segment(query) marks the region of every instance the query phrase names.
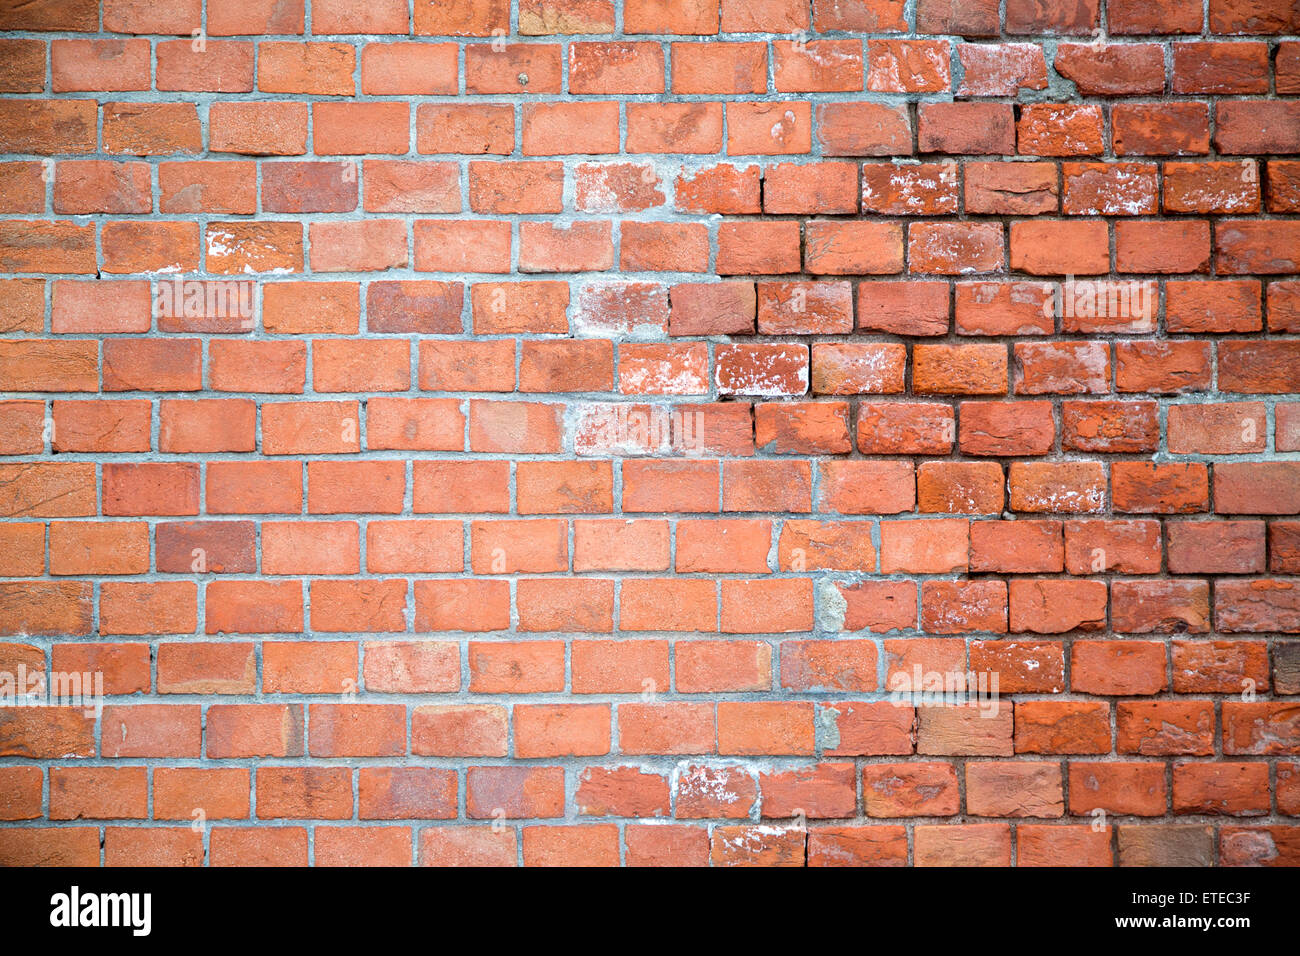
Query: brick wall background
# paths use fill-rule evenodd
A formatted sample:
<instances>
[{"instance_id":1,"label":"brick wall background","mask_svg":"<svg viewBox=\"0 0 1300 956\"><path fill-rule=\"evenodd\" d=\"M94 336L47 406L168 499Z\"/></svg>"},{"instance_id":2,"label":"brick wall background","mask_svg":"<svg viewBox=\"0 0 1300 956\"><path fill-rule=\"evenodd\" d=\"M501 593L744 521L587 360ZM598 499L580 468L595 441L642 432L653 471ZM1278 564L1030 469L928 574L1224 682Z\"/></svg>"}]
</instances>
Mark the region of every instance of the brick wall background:
<instances>
[{"instance_id":1,"label":"brick wall background","mask_svg":"<svg viewBox=\"0 0 1300 956\"><path fill-rule=\"evenodd\" d=\"M604 0L0 0L0 389L0 667L11 691L0 713L0 863L1300 864L1300 357L1300 14L1289 0ZM40 674L51 689L74 673L102 679L103 709L16 706L15 681ZM952 681L997 678L998 700L896 699L901 680Z\"/></svg>"}]
</instances>

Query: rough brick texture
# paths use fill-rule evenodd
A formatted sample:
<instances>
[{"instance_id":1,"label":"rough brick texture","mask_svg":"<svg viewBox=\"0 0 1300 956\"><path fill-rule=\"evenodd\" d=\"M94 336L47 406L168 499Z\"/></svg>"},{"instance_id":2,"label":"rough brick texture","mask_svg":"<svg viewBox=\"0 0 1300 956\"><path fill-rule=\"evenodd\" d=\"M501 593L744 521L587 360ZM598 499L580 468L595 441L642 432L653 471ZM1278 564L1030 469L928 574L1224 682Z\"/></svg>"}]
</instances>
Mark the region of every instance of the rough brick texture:
<instances>
[{"instance_id":1,"label":"rough brick texture","mask_svg":"<svg viewBox=\"0 0 1300 956\"><path fill-rule=\"evenodd\" d=\"M1179 2L704 0L280 0L0 2L0 673L0 864L1300 865L1300 40L1296 5L1286 0ZM69 675L84 675L102 710L68 705Z\"/></svg>"}]
</instances>

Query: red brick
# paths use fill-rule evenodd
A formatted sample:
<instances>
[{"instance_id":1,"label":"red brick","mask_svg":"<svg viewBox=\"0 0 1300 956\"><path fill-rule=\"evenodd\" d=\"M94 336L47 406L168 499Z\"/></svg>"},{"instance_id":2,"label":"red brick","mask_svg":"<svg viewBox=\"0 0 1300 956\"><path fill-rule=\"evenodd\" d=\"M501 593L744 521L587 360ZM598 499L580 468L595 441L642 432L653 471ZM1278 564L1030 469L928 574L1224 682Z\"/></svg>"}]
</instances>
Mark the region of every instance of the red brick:
<instances>
[{"instance_id":1,"label":"red brick","mask_svg":"<svg viewBox=\"0 0 1300 956\"><path fill-rule=\"evenodd\" d=\"M1016 394L1059 394L1104 393L1108 391L1111 375L1110 350L1105 342L1065 342L1059 343L1018 343L1013 346L1015 380L1014 389Z\"/></svg>"},{"instance_id":2,"label":"red brick","mask_svg":"<svg viewBox=\"0 0 1300 956\"><path fill-rule=\"evenodd\" d=\"M1099 763L1072 761L1069 766L1070 813L1076 815L1084 815L1099 809L1108 813L1149 817L1165 815L1168 800L1163 763Z\"/></svg>"},{"instance_id":3,"label":"red brick","mask_svg":"<svg viewBox=\"0 0 1300 956\"><path fill-rule=\"evenodd\" d=\"M1176 693L1235 693L1252 684L1257 687L1269 686L1270 681L1266 649L1263 642L1255 640L1223 641L1175 640L1172 647L1173 686ZM1278 662L1278 689L1282 690L1286 679Z\"/></svg>"},{"instance_id":4,"label":"red brick","mask_svg":"<svg viewBox=\"0 0 1300 956\"><path fill-rule=\"evenodd\" d=\"M871 91L892 93L940 92L952 88L948 42L931 40L872 40L867 43L868 66L867 87Z\"/></svg>"},{"instance_id":5,"label":"red brick","mask_svg":"<svg viewBox=\"0 0 1300 956\"><path fill-rule=\"evenodd\" d=\"M273 827L213 827L209 840L209 861L211 866L251 866L280 867L308 865L308 833L306 827L277 826Z\"/></svg>"},{"instance_id":6,"label":"red brick","mask_svg":"<svg viewBox=\"0 0 1300 956\"><path fill-rule=\"evenodd\" d=\"M207 754L208 758L228 758L258 756L285 757L304 755L304 717L301 705L237 704L233 705L212 705L208 710L206 720Z\"/></svg>"},{"instance_id":7,"label":"red brick","mask_svg":"<svg viewBox=\"0 0 1300 956\"><path fill-rule=\"evenodd\" d=\"M812 690L859 691L871 692L877 688L875 645L868 641L790 641L781 645L781 682L783 687L796 691Z\"/></svg>"},{"instance_id":8,"label":"red brick","mask_svg":"<svg viewBox=\"0 0 1300 956\"><path fill-rule=\"evenodd\" d=\"M1262 762L1223 763L1211 764L1183 762L1173 766L1173 810L1175 814L1203 813L1242 816L1265 814L1270 810L1268 765Z\"/></svg>"},{"instance_id":9,"label":"red brick","mask_svg":"<svg viewBox=\"0 0 1300 956\"><path fill-rule=\"evenodd\" d=\"M1012 268L1037 275L1089 275L1110 272L1110 259L1107 228L1104 222L1045 222L1023 221L1012 223L1010 235Z\"/></svg>"},{"instance_id":10,"label":"red brick","mask_svg":"<svg viewBox=\"0 0 1300 956\"><path fill-rule=\"evenodd\" d=\"M963 402L960 407L961 423L959 437L959 446L963 453L970 455L1039 455L1047 453L1054 446L1056 427L1050 402Z\"/></svg>"},{"instance_id":11,"label":"red brick","mask_svg":"<svg viewBox=\"0 0 1300 956\"><path fill-rule=\"evenodd\" d=\"M1029 519L1012 521L976 521L971 526L971 571L1006 573L1058 573L1063 570L1065 551L1062 541L1061 523L1056 521Z\"/></svg>"},{"instance_id":12,"label":"red brick","mask_svg":"<svg viewBox=\"0 0 1300 956\"><path fill-rule=\"evenodd\" d=\"M257 688L257 665L252 644L178 643L161 645L158 649L158 693L163 694L252 694Z\"/></svg>"},{"instance_id":13,"label":"red brick","mask_svg":"<svg viewBox=\"0 0 1300 956\"><path fill-rule=\"evenodd\" d=\"M1209 153L1209 118L1207 104L1192 102L1117 104L1112 108L1111 116L1113 149L1116 155L1196 155Z\"/></svg>"},{"instance_id":14,"label":"red brick","mask_svg":"<svg viewBox=\"0 0 1300 956\"><path fill-rule=\"evenodd\" d=\"M920 465L917 474L917 498L919 510L924 513L977 514L999 514L1003 511L1005 482L1001 465L993 462L927 462Z\"/></svg>"},{"instance_id":15,"label":"red brick","mask_svg":"<svg viewBox=\"0 0 1300 956\"><path fill-rule=\"evenodd\" d=\"M43 92L46 69L46 46L43 41L35 39L9 39L0 44L8 61L0 78L0 88L7 92Z\"/></svg>"},{"instance_id":16,"label":"red brick","mask_svg":"<svg viewBox=\"0 0 1300 956\"><path fill-rule=\"evenodd\" d=\"M498 705L481 704L464 706L452 705L423 705L413 709L411 729L411 751L415 754L434 756L505 756L507 751L506 732L506 709ZM467 773L467 799L471 777Z\"/></svg>"},{"instance_id":17,"label":"red brick","mask_svg":"<svg viewBox=\"0 0 1300 956\"><path fill-rule=\"evenodd\" d=\"M458 773L454 770L417 767L364 767L359 771L358 786L358 814L361 819L453 819L457 814Z\"/></svg>"},{"instance_id":18,"label":"red brick","mask_svg":"<svg viewBox=\"0 0 1300 956\"><path fill-rule=\"evenodd\" d=\"M1159 170L1154 163L1065 163L1063 167L1064 192L1063 197L1063 209L1069 215L1130 215L1153 214L1157 211L1159 190Z\"/></svg>"},{"instance_id":19,"label":"red brick","mask_svg":"<svg viewBox=\"0 0 1300 956\"><path fill-rule=\"evenodd\" d=\"M862 168L862 206L864 211L892 215L938 215L956 212L958 207L958 187L957 164L952 162L900 166L889 163L867 163Z\"/></svg>"},{"instance_id":20,"label":"red brick","mask_svg":"<svg viewBox=\"0 0 1300 956\"><path fill-rule=\"evenodd\" d=\"M1063 156L1096 155L1104 152L1104 123L1100 107L1094 106L1046 104L1032 104L1022 107L1017 126L1017 139L1018 153L1043 156Z\"/></svg>"},{"instance_id":21,"label":"red brick","mask_svg":"<svg viewBox=\"0 0 1300 956\"><path fill-rule=\"evenodd\" d=\"M1053 212L1058 208L1059 192L1056 167L1048 163L967 162L964 173L964 198L966 210L973 213L1016 215Z\"/></svg>"},{"instance_id":22,"label":"red brick","mask_svg":"<svg viewBox=\"0 0 1300 956\"><path fill-rule=\"evenodd\" d=\"M614 5L607 0L524 0L520 9L520 33L527 35L609 33L614 32Z\"/></svg>"},{"instance_id":23,"label":"red brick","mask_svg":"<svg viewBox=\"0 0 1300 956\"><path fill-rule=\"evenodd\" d=\"M1010 631L1053 634L1079 630L1101 630L1106 625L1107 593L1105 582L1043 579L1016 579L1009 583L1010 613Z\"/></svg>"},{"instance_id":24,"label":"red brick","mask_svg":"<svg viewBox=\"0 0 1300 956\"><path fill-rule=\"evenodd\" d=\"M507 154L513 151L515 140L515 118L513 109L506 105L485 104L461 105L434 103L420 103L416 109L416 145L418 153L476 154Z\"/></svg>"},{"instance_id":25,"label":"red brick","mask_svg":"<svg viewBox=\"0 0 1300 956\"><path fill-rule=\"evenodd\" d=\"M814 719L812 703L803 702L750 702L726 701L718 704L718 749L720 754L762 755L766 754L783 755L812 754L814 747Z\"/></svg>"},{"instance_id":26,"label":"red brick","mask_svg":"<svg viewBox=\"0 0 1300 956\"><path fill-rule=\"evenodd\" d=\"M471 644L469 653L472 691L489 693L498 692L518 693L560 690L564 683L564 648L560 643L552 641L521 642L508 646L499 646L487 643Z\"/></svg>"},{"instance_id":27,"label":"red brick","mask_svg":"<svg viewBox=\"0 0 1300 956\"><path fill-rule=\"evenodd\" d=\"M459 88L457 45L449 43L368 43L362 48L361 69L361 93L383 95L387 94L444 95L457 93Z\"/></svg>"},{"instance_id":28,"label":"red brick","mask_svg":"<svg viewBox=\"0 0 1300 956\"><path fill-rule=\"evenodd\" d=\"M1041 48L1034 44L1009 44L991 45L962 43L957 46L963 74L957 94L967 96L1015 96L1022 89L1044 89L1047 85L1046 65Z\"/></svg>"},{"instance_id":29,"label":"red brick","mask_svg":"<svg viewBox=\"0 0 1300 956\"><path fill-rule=\"evenodd\" d=\"M1158 419L1158 406L1153 402L1100 402L1064 402L1062 408L1062 447L1073 450L1109 453L1157 451L1161 434Z\"/></svg>"},{"instance_id":30,"label":"red brick","mask_svg":"<svg viewBox=\"0 0 1300 956\"><path fill-rule=\"evenodd\" d=\"M1295 754L1298 744L1294 710L1287 703L1265 702L1225 701L1222 706L1223 752L1229 755L1250 755Z\"/></svg>"},{"instance_id":31,"label":"red brick","mask_svg":"<svg viewBox=\"0 0 1300 956\"><path fill-rule=\"evenodd\" d=\"M1010 510L1040 513L1096 513L1104 510L1106 502L1105 471L1101 462L1073 461L1069 462L1013 462L1008 469Z\"/></svg>"},{"instance_id":32,"label":"red brick","mask_svg":"<svg viewBox=\"0 0 1300 956\"><path fill-rule=\"evenodd\" d=\"M1002 335L1050 334L1054 329L1054 289L1051 284L1026 282L1008 283L986 282L960 282L955 285L955 326L960 335Z\"/></svg>"},{"instance_id":33,"label":"red brick","mask_svg":"<svg viewBox=\"0 0 1300 956\"><path fill-rule=\"evenodd\" d=\"M150 54L148 41L143 39L114 39L56 39L51 42L51 79L53 92L145 90L149 88Z\"/></svg>"},{"instance_id":34,"label":"red brick","mask_svg":"<svg viewBox=\"0 0 1300 956\"><path fill-rule=\"evenodd\" d=\"M722 103L629 103L627 109L627 127L626 148L629 153L692 153L697 154L716 153L721 149L723 126L723 114Z\"/></svg>"},{"instance_id":35,"label":"red brick","mask_svg":"<svg viewBox=\"0 0 1300 956\"><path fill-rule=\"evenodd\" d=\"M903 265L903 232L901 226L894 224L867 222L841 222L815 219L807 224L805 238L805 268L811 273L821 275L888 275L901 273Z\"/></svg>"},{"instance_id":36,"label":"red brick","mask_svg":"<svg viewBox=\"0 0 1300 956\"><path fill-rule=\"evenodd\" d=\"M465 92L473 94L539 94L560 92L563 69L560 46L556 44L504 44L503 48L496 45L472 44L465 47ZM416 34L423 32L417 19Z\"/></svg>"},{"instance_id":37,"label":"red brick","mask_svg":"<svg viewBox=\"0 0 1300 956\"><path fill-rule=\"evenodd\" d=\"M1163 644L1127 640L1123 641L1075 641L1071 650L1071 685L1076 692L1098 695L1147 695L1159 693L1166 688L1166 654Z\"/></svg>"},{"instance_id":38,"label":"red brick","mask_svg":"<svg viewBox=\"0 0 1300 956\"><path fill-rule=\"evenodd\" d=\"M1117 736L1116 743L1117 752L1150 755L1208 755L1213 752L1215 723L1213 707L1210 701L1126 701L1117 704L1116 719Z\"/></svg>"},{"instance_id":39,"label":"red brick","mask_svg":"<svg viewBox=\"0 0 1300 956\"><path fill-rule=\"evenodd\" d=\"M1006 632L1007 591L1005 583L1000 581L953 582L935 581L923 581L921 591L921 618L923 630L929 634L955 634L975 632Z\"/></svg>"},{"instance_id":40,"label":"red brick","mask_svg":"<svg viewBox=\"0 0 1300 956\"><path fill-rule=\"evenodd\" d=\"M412 854L411 831L403 827L344 827L320 826L315 829L314 840L315 863L319 866L409 866Z\"/></svg>"},{"instance_id":41,"label":"red brick","mask_svg":"<svg viewBox=\"0 0 1300 956\"><path fill-rule=\"evenodd\" d=\"M1297 114L1294 102L1276 101L1269 102L1261 101L1250 105L1258 107L1248 112L1242 109L1243 103L1224 102L1216 104L1215 144L1220 153L1228 155L1255 153L1292 153L1300 151L1300 137L1295 128Z\"/></svg>"},{"instance_id":42,"label":"red brick","mask_svg":"<svg viewBox=\"0 0 1300 956\"><path fill-rule=\"evenodd\" d=\"M498 829L489 826L468 827L441 826L421 829L420 834L419 851L421 864L428 866L480 866L509 867L518 864L517 832L511 828Z\"/></svg>"},{"instance_id":43,"label":"red brick","mask_svg":"<svg viewBox=\"0 0 1300 956\"><path fill-rule=\"evenodd\" d=\"M623 467L624 495L624 511L631 512L677 511L688 512L716 512L718 508L718 491L719 483L717 462L625 461Z\"/></svg>"},{"instance_id":44,"label":"red brick","mask_svg":"<svg viewBox=\"0 0 1300 956\"><path fill-rule=\"evenodd\" d=\"M1083 0L1077 3L1039 3L1028 0L1008 0L1006 12L1006 31L1015 34L1044 32L1048 31L1069 34L1087 34L1099 25L1099 3L1095 0Z\"/></svg>"},{"instance_id":45,"label":"red brick","mask_svg":"<svg viewBox=\"0 0 1300 956\"><path fill-rule=\"evenodd\" d=\"M941 826L926 825L915 827L914 864L920 866L1009 866L1011 855L1011 836L1009 827L1004 824L961 824Z\"/></svg>"},{"instance_id":46,"label":"red brick","mask_svg":"<svg viewBox=\"0 0 1300 956\"><path fill-rule=\"evenodd\" d=\"M576 153L587 154L613 153L618 151L619 139L617 104L612 102L584 103L526 104L523 111L522 146L524 156L550 156Z\"/></svg>"},{"instance_id":47,"label":"red brick","mask_svg":"<svg viewBox=\"0 0 1300 956\"><path fill-rule=\"evenodd\" d=\"M1164 208L1166 212L1207 213L1227 214L1259 212L1260 198L1259 175L1257 165L1250 161L1239 162L1163 163L1163 171L1165 191Z\"/></svg>"},{"instance_id":48,"label":"red brick","mask_svg":"<svg viewBox=\"0 0 1300 956\"><path fill-rule=\"evenodd\" d=\"M940 755L1007 756L1013 753L1012 734L1013 718L1010 708L996 708L988 709L974 705L940 705L918 707L918 720L917 753Z\"/></svg>"},{"instance_id":49,"label":"red brick","mask_svg":"<svg viewBox=\"0 0 1300 956\"><path fill-rule=\"evenodd\" d=\"M940 345L918 344L913 347L913 389L920 393L955 394L1005 394L1007 377L1007 353L1004 345Z\"/></svg>"},{"instance_id":50,"label":"red brick","mask_svg":"<svg viewBox=\"0 0 1300 956\"><path fill-rule=\"evenodd\" d=\"M1015 749L1017 753L1060 754L1107 754L1111 746L1110 715L1109 705L1099 702L1044 701L1020 701L1015 704Z\"/></svg>"},{"instance_id":51,"label":"red brick","mask_svg":"<svg viewBox=\"0 0 1300 956\"><path fill-rule=\"evenodd\" d=\"M859 450L866 454L946 454L951 450L956 431L955 419L950 406L936 403L863 403L859 405L857 441Z\"/></svg>"},{"instance_id":52,"label":"red brick","mask_svg":"<svg viewBox=\"0 0 1300 956\"><path fill-rule=\"evenodd\" d=\"M892 701L872 703L837 703L834 708L821 711L822 719L831 718L839 737L838 747L826 749L827 755L903 755L913 753L915 713L911 707L896 706Z\"/></svg>"},{"instance_id":53,"label":"red brick","mask_svg":"<svg viewBox=\"0 0 1300 956\"><path fill-rule=\"evenodd\" d=\"M1069 520L1064 525L1066 567L1070 574L1082 575L1117 571L1123 573L1154 573L1159 571L1161 562L1161 530L1158 522L1141 520L1098 520Z\"/></svg>"},{"instance_id":54,"label":"red brick","mask_svg":"<svg viewBox=\"0 0 1300 956\"><path fill-rule=\"evenodd\" d=\"M728 155L766 155L807 153L811 151L811 105L807 101L786 101L779 103L726 103L727 125L726 151Z\"/></svg>"},{"instance_id":55,"label":"red brick","mask_svg":"<svg viewBox=\"0 0 1300 956\"><path fill-rule=\"evenodd\" d=\"M969 559L969 521L965 519L944 518L910 521L881 521L881 573L946 573L966 570Z\"/></svg>"},{"instance_id":56,"label":"red brick","mask_svg":"<svg viewBox=\"0 0 1300 956\"><path fill-rule=\"evenodd\" d=\"M911 118L903 107L867 102L819 103L816 108L816 133L824 156L886 156L898 153L911 153Z\"/></svg>"},{"instance_id":57,"label":"red brick","mask_svg":"<svg viewBox=\"0 0 1300 956\"><path fill-rule=\"evenodd\" d=\"M146 817L147 791L147 768L137 767L50 767L49 820L90 819L142 819Z\"/></svg>"},{"instance_id":58,"label":"red brick","mask_svg":"<svg viewBox=\"0 0 1300 956\"><path fill-rule=\"evenodd\" d=\"M954 816L960 809L959 783L955 769L951 763L917 763L900 764L871 764L864 766L862 776L864 810L868 817L891 818L918 816Z\"/></svg>"},{"instance_id":59,"label":"red brick","mask_svg":"<svg viewBox=\"0 0 1300 956\"><path fill-rule=\"evenodd\" d=\"M1061 76L1072 81L1081 94L1099 96L1121 96L1163 93L1165 85L1164 48L1158 44L1075 44L1063 43L1058 46L1053 66Z\"/></svg>"},{"instance_id":60,"label":"red brick","mask_svg":"<svg viewBox=\"0 0 1300 956\"><path fill-rule=\"evenodd\" d=\"M27 100L9 99L0 109L0 118L4 119L4 132L0 138L6 152L25 152L43 154L93 152L95 143L95 102L91 100ZM118 132L107 125L109 107L105 106L105 146L107 152L118 152ZM194 152L198 149L197 141L191 140ZM194 129L197 134L197 116Z\"/></svg>"},{"instance_id":61,"label":"red brick","mask_svg":"<svg viewBox=\"0 0 1300 956\"><path fill-rule=\"evenodd\" d=\"M32 759L65 760L74 757L93 757L96 753L94 718L75 708L15 708L0 721L0 753L7 757L14 756Z\"/></svg>"},{"instance_id":62,"label":"red brick","mask_svg":"<svg viewBox=\"0 0 1300 956\"><path fill-rule=\"evenodd\" d=\"M1005 241L1000 224L990 223L933 222L929 223L913 223L908 228L908 247L909 269L912 273L950 275L1001 271L1006 265Z\"/></svg>"},{"instance_id":63,"label":"red brick","mask_svg":"<svg viewBox=\"0 0 1300 956\"><path fill-rule=\"evenodd\" d=\"M809 25L808 6L800 0L757 0L753 3L742 0L721 0L721 32L755 32L760 31L789 32L807 29Z\"/></svg>"},{"instance_id":64,"label":"red brick","mask_svg":"<svg viewBox=\"0 0 1300 956\"><path fill-rule=\"evenodd\" d=\"M1017 866L1074 866L1107 867L1113 865L1110 827L1095 829L1091 826L1072 826L1025 824L1017 827Z\"/></svg>"},{"instance_id":65,"label":"red brick","mask_svg":"<svg viewBox=\"0 0 1300 956\"><path fill-rule=\"evenodd\" d=\"M206 501L209 513L217 514L299 513L302 509L302 465L298 461L278 462L213 462L208 467Z\"/></svg>"},{"instance_id":66,"label":"red brick","mask_svg":"<svg viewBox=\"0 0 1300 956\"><path fill-rule=\"evenodd\" d=\"M619 767L613 768L589 767L581 773L575 799L580 813L586 816L608 816L649 818L668 815L670 800L668 777L642 771L635 767Z\"/></svg>"},{"instance_id":67,"label":"red brick","mask_svg":"<svg viewBox=\"0 0 1300 956\"><path fill-rule=\"evenodd\" d=\"M1185 33L1200 33L1204 19L1203 7L1192 0L1160 0L1156 4L1139 0L1117 0L1113 6L1108 4L1108 23L1111 31L1118 34Z\"/></svg>"},{"instance_id":68,"label":"red brick","mask_svg":"<svg viewBox=\"0 0 1300 956\"><path fill-rule=\"evenodd\" d=\"M1173 393L1208 389L1211 377L1210 356L1207 344L1193 341L1147 342L1146 341L1116 343L1116 387L1121 392L1142 392Z\"/></svg>"},{"instance_id":69,"label":"red brick","mask_svg":"<svg viewBox=\"0 0 1300 956\"><path fill-rule=\"evenodd\" d=\"M981 816L1050 818L1064 815L1064 802L1060 768L1039 762L971 762L966 764L966 798L968 812Z\"/></svg>"},{"instance_id":70,"label":"red brick","mask_svg":"<svg viewBox=\"0 0 1300 956\"><path fill-rule=\"evenodd\" d=\"M328 767L258 767L256 795L258 819L295 819L309 817L324 819L346 819L351 817L353 810L351 774L346 768Z\"/></svg>"},{"instance_id":71,"label":"red brick","mask_svg":"<svg viewBox=\"0 0 1300 956\"><path fill-rule=\"evenodd\" d=\"M626 0L624 16L624 28L627 33L717 34L719 25L719 4L714 0L686 0L682 2L670 2L666 0Z\"/></svg>"},{"instance_id":72,"label":"red brick","mask_svg":"<svg viewBox=\"0 0 1300 956\"><path fill-rule=\"evenodd\" d=\"M615 866L619 865L618 828L612 825L593 826L528 826L523 828L523 852L525 865L532 866L592 867L601 866Z\"/></svg>"},{"instance_id":73,"label":"red brick","mask_svg":"<svg viewBox=\"0 0 1300 956\"><path fill-rule=\"evenodd\" d=\"M760 642L710 641L693 641L676 647L676 684L678 692L687 693L766 690L772 685L771 646ZM700 747L707 726L708 743L699 752L713 751L713 716L710 708L707 723L699 710L674 706L659 709L651 708L634 712L637 719L648 723L638 733L650 734L652 730L651 720L658 722L667 721L670 727L689 720L688 746ZM669 619L660 630L688 630ZM693 752L660 743L670 748L662 752ZM696 596L679 589L679 596L688 598ZM709 608L701 602L701 616ZM698 628L713 630L711 620L709 626Z\"/></svg>"},{"instance_id":74,"label":"red brick","mask_svg":"<svg viewBox=\"0 0 1300 956\"><path fill-rule=\"evenodd\" d=\"M896 344L860 345L829 343L814 343L812 349L812 389L815 394L831 394L838 395L898 393L904 391L904 378L906 363L905 347Z\"/></svg>"},{"instance_id":75,"label":"red brick","mask_svg":"<svg viewBox=\"0 0 1300 956\"><path fill-rule=\"evenodd\" d=\"M766 91L767 63L766 44L751 42L713 42L705 44L687 42L671 44L672 76L672 91L678 94L732 94L761 93ZM629 31L626 22L632 11L626 10L625 15L625 30Z\"/></svg>"},{"instance_id":76,"label":"red brick","mask_svg":"<svg viewBox=\"0 0 1300 956\"><path fill-rule=\"evenodd\" d=\"M310 644L297 641L267 641L263 646L263 691L274 693L344 693L356 688L356 645L348 641L332 641L322 644Z\"/></svg>"},{"instance_id":77,"label":"red brick","mask_svg":"<svg viewBox=\"0 0 1300 956\"><path fill-rule=\"evenodd\" d=\"M213 581L206 586L206 633L291 633L302 630L302 589L299 582Z\"/></svg>"},{"instance_id":78,"label":"red brick","mask_svg":"<svg viewBox=\"0 0 1300 956\"><path fill-rule=\"evenodd\" d=\"M664 92L665 52L659 44L652 42L575 42L569 45L568 59L569 91L576 94L647 94Z\"/></svg>"}]
</instances>

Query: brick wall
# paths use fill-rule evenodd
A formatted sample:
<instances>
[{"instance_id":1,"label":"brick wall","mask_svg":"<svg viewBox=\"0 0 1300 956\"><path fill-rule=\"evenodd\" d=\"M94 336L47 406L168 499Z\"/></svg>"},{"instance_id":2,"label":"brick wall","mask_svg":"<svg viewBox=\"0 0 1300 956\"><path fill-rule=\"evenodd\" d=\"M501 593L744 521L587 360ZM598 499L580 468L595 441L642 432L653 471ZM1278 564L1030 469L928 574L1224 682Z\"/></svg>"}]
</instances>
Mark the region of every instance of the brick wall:
<instances>
[{"instance_id":1,"label":"brick wall","mask_svg":"<svg viewBox=\"0 0 1300 956\"><path fill-rule=\"evenodd\" d=\"M209 0L0 0L0 389L0 666L10 691L0 714L0 863L1300 864L1300 355L1300 41L1300 13L1286 0ZM103 692L102 711L50 699L72 676Z\"/></svg>"}]
</instances>

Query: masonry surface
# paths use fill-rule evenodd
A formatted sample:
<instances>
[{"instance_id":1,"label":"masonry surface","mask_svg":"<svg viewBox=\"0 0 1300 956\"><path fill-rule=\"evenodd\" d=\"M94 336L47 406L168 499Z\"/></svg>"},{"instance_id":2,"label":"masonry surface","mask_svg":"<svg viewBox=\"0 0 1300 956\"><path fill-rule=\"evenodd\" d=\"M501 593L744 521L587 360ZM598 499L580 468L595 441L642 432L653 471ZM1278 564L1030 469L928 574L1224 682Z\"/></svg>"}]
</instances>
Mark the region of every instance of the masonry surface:
<instances>
[{"instance_id":1,"label":"masonry surface","mask_svg":"<svg viewBox=\"0 0 1300 956\"><path fill-rule=\"evenodd\" d=\"M0 0L0 730L0 864L1299 865L1300 861L1300 48L1300 11L1280 0Z\"/></svg>"}]
</instances>

